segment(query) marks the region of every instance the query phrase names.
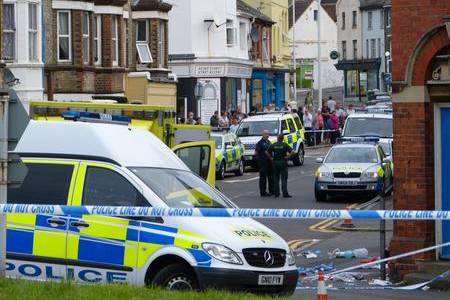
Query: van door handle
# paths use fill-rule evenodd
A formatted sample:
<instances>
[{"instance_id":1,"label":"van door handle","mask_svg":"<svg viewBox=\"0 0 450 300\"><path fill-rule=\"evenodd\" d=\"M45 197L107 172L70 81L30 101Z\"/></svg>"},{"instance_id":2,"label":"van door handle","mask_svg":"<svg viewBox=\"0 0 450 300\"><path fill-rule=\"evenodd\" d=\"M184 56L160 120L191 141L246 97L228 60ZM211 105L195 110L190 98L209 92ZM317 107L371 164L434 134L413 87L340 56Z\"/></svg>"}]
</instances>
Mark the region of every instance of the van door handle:
<instances>
[{"instance_id":1,"label":"van door handle","mask_svg":"<svg viewBox=\"0 0 450 300\"><path fill-rule=\"evenodd\" d=\"M54 226L59 226L66 225L66 221L64 219L56 218L49 218L48 220L47 218L47 223Z\"/></svg>"},{"instance_id":2,"label":"van door handle","mask_svg":"<svg viewBox=\"0 0 450 300\"><path fill-rule=\"evenodd\" d=\"M82 227L86 228L90 226L89 224L83 221L74 221L70 223L71 226L76 227Z\"/></svg>"}]
</instances>

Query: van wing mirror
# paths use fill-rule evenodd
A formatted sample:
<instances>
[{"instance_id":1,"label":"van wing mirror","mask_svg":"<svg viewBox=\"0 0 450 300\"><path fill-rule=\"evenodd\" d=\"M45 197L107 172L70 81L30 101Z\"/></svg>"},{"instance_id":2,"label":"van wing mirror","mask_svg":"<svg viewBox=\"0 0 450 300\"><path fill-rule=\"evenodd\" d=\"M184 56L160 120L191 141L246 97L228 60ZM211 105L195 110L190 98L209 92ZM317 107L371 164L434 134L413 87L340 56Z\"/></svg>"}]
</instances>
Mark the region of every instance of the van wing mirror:
<instances>
[{"instance_id":1,"label":"van wing mirror","mask_svg":"<svg viewBox=\"0 0 450 300\"><path fill-rule=\"evenodd\" d=\"M323 163L324 159L323 157L320 157L316 158L316 163L321 163L319 164Z\"/></svg>"}]
</instances>

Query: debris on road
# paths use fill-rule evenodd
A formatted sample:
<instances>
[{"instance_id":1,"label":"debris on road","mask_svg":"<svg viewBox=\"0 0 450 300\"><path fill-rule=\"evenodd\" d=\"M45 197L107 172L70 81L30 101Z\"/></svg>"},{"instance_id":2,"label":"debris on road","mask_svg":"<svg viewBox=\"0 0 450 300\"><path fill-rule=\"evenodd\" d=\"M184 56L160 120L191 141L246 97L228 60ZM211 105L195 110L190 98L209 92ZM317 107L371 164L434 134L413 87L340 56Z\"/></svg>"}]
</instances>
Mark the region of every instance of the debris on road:
<instances>
[{"instance_id":1,"label":"debris on road","mask_svg":"<svg viewBox=\"0 0 450 300\"><path fill-rule=\"evenodd\" d=\"M300 253L300 255L307 259L318 258L320 256L321 252L322 251L318 250L313 251L307 250L308 251L304 251Z\"/></svg>"},{"instance_id":2,"label":"debris on road","mask_svg":"<svg viewBox=\"0 0 450 300\"><path fill-rule=\"evenodd\" d=\"M329 263L327 264L322 264L312 267L298 267L299 274L302 276L314 275L318 272L320 271L327 272L333 271L335 269L333 263Z\"/></svg>"},{"instance_id":3,"label":"debris on road","mask_svg":"<svg viewBox=\"0 0 450 300\"><path fill-rule=\"evenodd\" d=\"M387 280L375 279L371 281L370 280L369 285L384 286L391 286L392 284L391 282Z\"/></svg>"},{"instance_id":4,"label":"debris on road","mask_svg":"<svg viewBox=\"0 0 450 300\"><path fill-rule=\"evenodd\" d=\"M335 249L329 252L328 254L330 259L335 258L344 258L348 259L355 258L367 258L368 256L368 250L365 248L360 248L358 249L342 251L339 249Z\"/></svg>"}]
</instances>

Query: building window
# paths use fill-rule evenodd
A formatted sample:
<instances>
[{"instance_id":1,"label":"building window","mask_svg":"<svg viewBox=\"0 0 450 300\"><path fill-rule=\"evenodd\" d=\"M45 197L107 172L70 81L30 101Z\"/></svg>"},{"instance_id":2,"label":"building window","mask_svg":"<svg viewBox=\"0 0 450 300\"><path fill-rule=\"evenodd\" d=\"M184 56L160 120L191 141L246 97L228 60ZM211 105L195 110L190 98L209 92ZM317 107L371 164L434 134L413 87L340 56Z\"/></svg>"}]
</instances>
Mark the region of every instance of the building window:
<instances>
[{"instance_id":1,"label":"building window","mask_svg":"<svg viewBox=\"0 0 450 300\"><path fill-rule=\"evenodd\" d=\"M57 16L57 21L58 43L58 61L69 61L72 59L72 55L71 51L72 47L71 42L71 18L70 11L58 11Z\"/></svg>"},{"instance_id":2,"label":"building window","mask_svg":"<svg viewBox=\"0 0 450 300\"><path fill-rule=\"evenodd\" d=\"M139 43L147 43L148 41L148 21L146 20L138 20L136 23L136 42Z\"/></svg>"},{"instance_id":3,"label":"building window","mask_svg":"<svg viewBox=\"0 0 450 300\"><path fill-rule=\"evenodd\" d=\"M158 44L158 67L160 68L164 68L165 64L165 55L166 51L165 46L165 38L166 30L165 25L166 27L166 22L163 20L159 20L159 28L158 35L159 33Z\"/></svg>"},{"instance_id":4,"label":"building window","mask_svg":"<svg viewBox=\"0 0 450 300\"><path fill-rule=\"evenodd\" d=\"M357 48L357 40L353 40L352 43L353 41L353 59L356 60L358 55L357 54L358 49Z\"/></svg>"},{"instance_id":5,"label":"building window","mask_svg":"<svg viewBox=\"0 0 450 300\"><path fill-rule=\"evenodd\" d=\"M38 32L37 23L38 25L37 16L37 4L35 3L29 3L28 8L29 8L28 13L28 17L29 23L28 27L29 35L29 60L32 61L37 61L38 59Z\"/></svg>"},{"instance_id":6,"label":"building window","mask_svg":"<svg viewBox=\"0 0 450 300\"><path fill-rule=\"evenodd\" d=\"M94 63L98 65L101 64L101 30L102 26L101 19L101 15L96 15L94 18L93 26L94 42Z\"/></svg>"},{"instance_id":7,"label":"building window","mask_svg":"<svg viewBox=\"0 0 450 300\"><path fill-rule=\"evenodd\" d=\"M383 10L381 10L379 11L380 21L380 29L383 29L384 27L384 15Z\"/></svg>"},{"instance_id":8,"label":"building window","mask_svg":"<svg viewBox=\"0 0 450 300\"><path fill-rule=\"evenodd\" d=\"M370 43L371 45L370 44L371 49L370 54L371 52L371 58L376 58L376 41L375 39L371 39Z\"/></svg>"},{"instance_id":9,"label":"building window","mask_svg":"<svg viewBox=\"0 0 450 300\"><path fill-rule=\"evenodd\" d=\"M118 55L119 51L118 42L118 17L116 16L112 16L111 29L112 52L112 58L113 66L117 66L118 64Z\"/></svg>"},{"instance_id":10,"label":"building window","mask_svg":"<svg viewBox=\"0 0 450 300\"><path fill-rule=\"evenodd\" d=\"M346 25L346 21L345 19L346 15L345 17L345 12L342 12L342 28L341 26L342 30L345 30Z\"/></svg>"},{"instance_id":11,"label":"building window","mask_svg":"<svg viewBox=\"0 0 450 300\"><path fill-rule=\"evenodd\" d=\"M270 62L269 45L268 31L267 28L263 28L262 37L262 43L263 57L263 61L266 62Z\"/></svg>"},{"instance_id":12,"label":"building window","mask_svg":"<svg viewBox=\"0 0 450 300\"><path fill-rule=\"evenodd\" d=\"M370 58L370 54L369 52L370 50L369 45L369 41L370 40L366 39L366 57L367 59Z\"/></svg>"},{"instance_id":13,"label":"building window","mask_svg":"<svg viewBox=\"0 0 450 300\"><path fill-rule=\"evenodd\" d=\"M352 11L352 28L357 28L357 13L356 11Z\"/></svg>"},{"instance_id":14,"label":"building window","mask_svg":"<svg viewBox=\"0 0 450 300\"><path fill-rule=\"evenodd\" d=\"M342 56L344 60L347 59L347 50L346 41L342 41Z\"/></svg>"},{"instance_id":15,"label":"building window","mask_svg":"<svg viewBox=\"0 0 450 300\"><path fill-rule=\"evenodd\" d=\"M90 50L89 44L90 40L89 29L90 31L89 24L89 13L84 11L83 16L82 33L83 59L84 64L89 64L90 58L89 52Z\"/></svg>"},{"instance_id":16,"label":"building window","mask_svg":"<svg viewBox=\"0 0 450 300\"><path fill-rule=\"evenodd\" d=\"M226 34L227 46L233 46L235 43L235 30L233 22L233 20L227 20L226 23Z\"/></svg>"},{"instance_id":17,"label":"building window","mask_svg":"<svg viewBox=\"0 0 450 300\"><path fill-rule=\"evenodd\" d=\"M3 4L3 8L2 33L2 41L3 45L2 50L2 58L8 61L11 61L15 59L15 8L14 4Z\"/></svg>"},{"instance_id":18,"label":"building window","mask_svg":"<svg viewBox=\"0 0 450 300\"><path fill-rule=\"evenodd\" d=\"M314 10L313 13L314 22L315 21L317 21L318 17L318 10Z\"/></svg>"},{"instance_id":19,"label":"building window","mask_svg":"<svg viewBox=\"0 0 450 300\"><path fill-rule=\"evenodd\" d=\"M380 58L382 56L381 49L381 40L379 37L377 41L378 49L377 48L378 52L377 50L378 53L378 57Z\"/></svg>"},{"instance_id":20,"label":"building window","mask_svg":"<svg viewBox=\"0 0 450 300\"><path fill-rule=\"evenodd\" d=\"M247 47L247 41L246 24L242 22L239 25L239 30L240 44L240 48L241 50L245 50Z\"/></svg>"},{"instance_id":21,"label":"building window","mask_svg":"<svg viewBox=\"0 0 450 300\"><path fill-rule=\"evenodd\" d=\"M374 12L370 11L368 13L368 30L372 30L373 20L373 13Z\"/></svg>"},{"instance_id":22,"label":"building window","mask_svg":"<svg viewBox=\"0 0 450 300\"><path fill-rule=\"evenodd\" d=\"M385 18L386 26L388 29L391 25L391 14L390 9L386 9L385 14Z\"/></svg>"}]
</instances>

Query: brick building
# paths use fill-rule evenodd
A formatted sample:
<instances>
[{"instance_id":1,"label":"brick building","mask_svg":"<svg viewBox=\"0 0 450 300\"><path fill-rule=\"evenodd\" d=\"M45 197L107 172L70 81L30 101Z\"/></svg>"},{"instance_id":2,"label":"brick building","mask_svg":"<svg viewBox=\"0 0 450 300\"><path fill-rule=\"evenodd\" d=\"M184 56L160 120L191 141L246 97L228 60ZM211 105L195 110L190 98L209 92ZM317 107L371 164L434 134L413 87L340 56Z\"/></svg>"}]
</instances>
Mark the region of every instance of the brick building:
<instances>
[{"instance_id":1,"label":"brick building","mask_svg":"<svg viewBox=\"0 0 450 300\"><path fill-rule=\"evenodd\" d=\"M157 104L167 104L162 102L153 103L150 95L154 95L153 100L170 97L174 103L176 91L174 80L169 78L167 66L168 49L167 22L170 5L158 0L90 0L68 1L44 0L44 14L45 34L44 38L45 52L44 83L47 100L87 100L93 97L105 96L110 98L127 96L127 101Z\"/></svg>"},{"instance_id":2,"label":"brick building","mask_svg":"<svg viewBox=\"0 0 450 300\"><path fill-rule=\"evenodd\" d=\"M450 210L450 150L450 75L450 0L392 0L392 63L394 111L394 160L395 164L394 201L394 209L434 210ZM443 242L450 242L450 222L417 221L413 222L396 221L394 225L394 232L390 247L391 256ZM450 246L433 253L432 252L398 261L392 265L393 274L401 276L417 269L417 259L437 260L450 258Z\"/></svg>"}]
</instances>

